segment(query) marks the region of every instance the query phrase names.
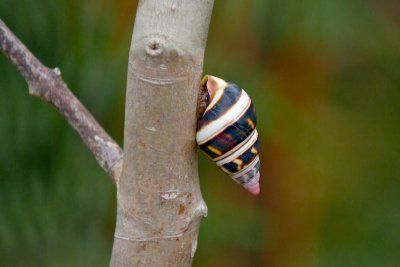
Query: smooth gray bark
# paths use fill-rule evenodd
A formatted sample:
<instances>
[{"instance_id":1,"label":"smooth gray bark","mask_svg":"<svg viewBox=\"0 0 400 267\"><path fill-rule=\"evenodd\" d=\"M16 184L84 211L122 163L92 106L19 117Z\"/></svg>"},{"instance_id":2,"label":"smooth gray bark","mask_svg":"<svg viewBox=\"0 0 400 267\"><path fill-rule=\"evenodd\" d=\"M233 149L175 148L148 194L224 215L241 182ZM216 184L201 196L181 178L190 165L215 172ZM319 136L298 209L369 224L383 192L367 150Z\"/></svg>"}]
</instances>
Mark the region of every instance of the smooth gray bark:
<instances>
[{"instance_id":1,"label":"smooth gray bark","mask_svg":"<svg viewBox=\"0 0 400 267\"><path fill-rule=\"evenodd\" d=\"M205 47L213 4L212 0L148 0L139 1L129 58L124 135L124 160L122 174L118 188L118 199L117 222L111 262L110 266L190 266L197 246L197 237L201 218L206 215L207 209L201 195L198 178L197 157L195 152L196 110Z\"/></svg>"}]
</instances>

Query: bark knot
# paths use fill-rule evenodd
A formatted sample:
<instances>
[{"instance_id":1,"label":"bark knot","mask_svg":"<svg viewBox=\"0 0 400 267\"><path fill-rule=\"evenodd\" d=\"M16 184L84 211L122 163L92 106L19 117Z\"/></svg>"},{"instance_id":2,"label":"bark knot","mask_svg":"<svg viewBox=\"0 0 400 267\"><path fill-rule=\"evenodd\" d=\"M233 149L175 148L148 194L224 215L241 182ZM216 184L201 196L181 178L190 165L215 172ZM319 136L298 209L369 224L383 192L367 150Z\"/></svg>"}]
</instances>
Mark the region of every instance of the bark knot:
<instances>
[{"instance_id":1,"label":"bark knot","mask_svg":"<svg viewBox=\"0 0 400 267\"><path fill-rule=\"evenodd\" d=\"M162 38L155 36L149 39L145 47L146 53L150 56L155 57L161 55L164 51L164 45L165 41Z\"/></svg>"}]
</instances>

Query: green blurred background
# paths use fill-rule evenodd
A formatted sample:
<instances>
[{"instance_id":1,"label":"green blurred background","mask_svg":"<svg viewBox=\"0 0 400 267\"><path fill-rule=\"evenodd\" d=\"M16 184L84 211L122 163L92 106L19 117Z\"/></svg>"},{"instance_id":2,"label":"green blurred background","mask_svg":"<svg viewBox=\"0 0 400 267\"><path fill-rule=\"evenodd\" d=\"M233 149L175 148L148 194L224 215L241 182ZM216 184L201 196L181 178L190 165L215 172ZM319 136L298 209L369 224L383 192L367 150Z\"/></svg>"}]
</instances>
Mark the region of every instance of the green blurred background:
<instances>
[{"instance_id":1,"label":"green blurred background","mask_svg":"<svg viewBox=\"0 0 400 267\"><path fill-rule=\"evenodd\" d=\"M230 0L215 2L205 59L205 72L231 80L243 86L253 98L258 114L258 126L261 142L261 195L255 198L231 181L204 156L200 154L200 170L202 191L209 208L209 214L202 224L194 266L400 266L400 5L397 0L363 1ZM28 94L27 86L14 67L2 54L0 60L0 266L109 266L115 222L115 191L109 179L97 164L78 136L54 109ZM64 79L73 91L111 135L122 145L127 58L137 1L117 0L0 0L0 16L45 65L60 68Z\"/></svg>"}]
</instances>

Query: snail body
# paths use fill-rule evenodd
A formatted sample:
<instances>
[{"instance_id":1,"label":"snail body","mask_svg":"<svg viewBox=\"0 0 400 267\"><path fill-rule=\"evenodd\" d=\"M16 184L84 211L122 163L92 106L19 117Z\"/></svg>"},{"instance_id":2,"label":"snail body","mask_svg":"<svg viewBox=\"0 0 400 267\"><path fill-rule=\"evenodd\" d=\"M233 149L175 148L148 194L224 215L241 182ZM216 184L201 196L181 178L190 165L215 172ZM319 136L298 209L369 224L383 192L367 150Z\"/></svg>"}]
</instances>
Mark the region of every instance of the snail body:
<instances>
[{"instance_id":1,"label":"snail body","mask_svg":"<svg viewBox=\"0 0 400 267\"><path fill-rule=\"evenodd\" d=\"M234 83L228 82L214 76L206 75L203 79L202 86L207 88L210 101L201 119L199 120L196 140L200 148L225 172L235 181L240 184L251 193L255 195L259 194L260 163L258 152L259 148L258 133L256 129L256 115L254 106L251 100L245 91Z\"/></svg>"}]
</instances>

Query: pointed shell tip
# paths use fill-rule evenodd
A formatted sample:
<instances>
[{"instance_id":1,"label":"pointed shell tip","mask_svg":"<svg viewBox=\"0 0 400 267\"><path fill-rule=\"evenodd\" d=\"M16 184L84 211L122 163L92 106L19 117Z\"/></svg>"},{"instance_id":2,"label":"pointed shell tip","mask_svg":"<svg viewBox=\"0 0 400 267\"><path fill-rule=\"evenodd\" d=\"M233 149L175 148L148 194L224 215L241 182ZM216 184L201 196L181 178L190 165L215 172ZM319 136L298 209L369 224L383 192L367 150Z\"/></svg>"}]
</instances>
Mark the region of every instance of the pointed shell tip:
<instances>
[{"instance_id":1,"label":"pointed shell tip","mask_svg":"<svg viewBox=\"0 0 400 267\"><path fill-rule=\"evenodd\" d=\"M254 195L258 195L260 192L260 187L258 183L257 184L251 187L247 188L247 189L250 193Z\"/></svg>"}]
</instances>

